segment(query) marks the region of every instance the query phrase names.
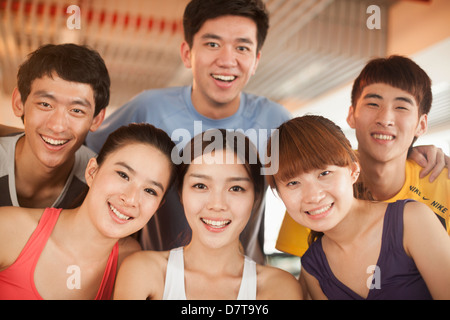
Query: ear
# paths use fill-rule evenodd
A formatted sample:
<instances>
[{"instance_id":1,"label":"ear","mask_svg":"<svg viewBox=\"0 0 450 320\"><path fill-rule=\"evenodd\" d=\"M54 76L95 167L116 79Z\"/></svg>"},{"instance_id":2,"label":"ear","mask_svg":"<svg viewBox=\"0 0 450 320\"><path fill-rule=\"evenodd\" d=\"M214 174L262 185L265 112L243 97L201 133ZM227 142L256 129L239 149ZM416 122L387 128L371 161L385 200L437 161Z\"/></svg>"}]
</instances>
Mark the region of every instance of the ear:
<instances>
[{"instance_id":1,"label":"ear","mask_svg":"<svg viewBox=\"0 0 450 320\"><path fill-rule=\"evenodd\" d=\"M350 105L348 115L346 121L347 119L347 122L352 129L355 129L355 125L354 112L354 108L355 107L351 106Z\"/></svg>"},{"instance_id":2,"label":"ear","mask_svg":"<svg viewBox=\"0 0 450 320\"><path fill-rule=\"evenodd\" d=\"M21 95L17 87L16 87L13 92L12 97L12 106L14 114L18 117L20 117L24 116L24 105L21 98Z\"/></svg>"},{"instance_id":3,"label":"ear","mask_svg":"<svg viewBox=\"0 0 450 320\"><path fill-rule=\"evenodd\" d=\"M91 125L90 130L92 132L96 131L102 123L105 117L105 114L106 110L104 109L102 109L97 116L95 116Z\"/></svg>"},{"instance_id":4,"label":"ear","mask_svg":"<svg viewBox=\"0 0 450 320\"><path fill-rule=\"evenodd\" d=\"M259 51L256 57L255 65L254 66L252 72L252 76L256 73L257 67L258 67L261 56L261 51Z\"/></svg>"},{"instance_id":5,"label":"ear","mask_svg":"<svg viewBox=\"0 0 450 320\"><path fill-rule=\"evenodd\" d=\"M95 158L91 158L88 163L85 172L85 176L86 182L89 187L91 187L93 181L96 174L98 170L98 166L96 158L94 157Z\"/></svg>"},{"instance_id":6,"label":"ear","mask_svg":"<svg viewBox=\"0 0 450 320\"><path fill-rule=\"evenodd\" d=\"M189 69L192 68L191 59L191 49L186 41L183 41L180 49L181 58L185 67Z\"/></svg>"},{"instance_id":7,"label":"ear","mask_svg":"<svg viewBox=\"0 0 450 320\"><path fill-rule=\"evenodd\" d=\"M424 114L420 116L418 124L416 129L415 136L417 138L426 133L427 131L427 114Z\"/></svg>"},{"instance_id":8,"label":"ear","mask_svg":"<svg viewBox=\"0 0 450 320\"><path fill-rule=\"evenodd\" d=\"M360 166L358 162L353 162L351 166L351 171L352 183L354 184L358 179L360 175Z\"/></svg>"}]
</instances>

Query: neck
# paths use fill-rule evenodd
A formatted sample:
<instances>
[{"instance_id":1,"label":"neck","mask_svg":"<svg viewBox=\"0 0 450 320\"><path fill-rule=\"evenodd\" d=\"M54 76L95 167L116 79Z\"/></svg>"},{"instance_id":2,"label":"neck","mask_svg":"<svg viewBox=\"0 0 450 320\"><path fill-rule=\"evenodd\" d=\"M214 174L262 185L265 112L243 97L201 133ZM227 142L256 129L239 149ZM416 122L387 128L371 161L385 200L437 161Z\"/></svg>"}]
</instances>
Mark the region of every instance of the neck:
<instances>
[{"instance_id":1,"label":"neck","mask_svg":"<svg viewBox=\"0 0 450 320\"><path fill-rule=\"evenodd\" d=\"M344 251L351 250L354 245L360 241L355 241L355 239L360 239L361 235L365 234L367 229L370 224L371 219L369 219L365 213L370 213L371 202L362 200L354 199L350 209L345 218L337 225L333 228L323 233L327 240L333 243Z\"/></svg>"},{"instance_id":2,"label":"neck","mask_svg":"<svg viewBox=\"0 0 450 320\"><path fill-rule=\"evenodd\" d=\"M369 189L374 199L381 201L388 200L397 194L402 188L406 179L406 159L398 159L387 162L379 162L370 157L360 153L359 156L361 167L362 178L366 187Z\"/></svg>"},{"instance_id":3,"label":"neck","mask_svg":"<svg viewBox=\"0 0 450 320\"><path fill-rule=\"evenodd\" d=\"M189 245L184 248L185 267L192 270L199 270L206 274L215 274L234 273L240 269L235 267L240 263L243 263L244 256L240 251L239 241L237 241L224 247L214 248L205 246L197 241L193 240Z\"/></svg>"},{"instance_id":4,"label":"neck","mask_svg":"<svg viewBox=\"0 0 450 320\"><path fill-rule=\"evenodd\" d=\"M230 101L221 103L214 100L202 94L198 89L194 89L195 87L195 83L192 90L191 100L194 107L200 114L206 117L211 119L218 120L226 118L231 116L237 112L239 108L240 104L240 95Z\"/></svg>"},{"instance_id":5,"label":"neck","mask_svg":"<svg viewBox=\"0 0 450 320\"><path fill-rule=\"evenodd\" d=\"M24 206L33 207L47 207L52 205L59 195L64 187L72 169L75 161L75 156L63 165L52 168L45 166L35 157L33 153L27 151L25 147L25 137L21 137L17 143L15 154L15 178L17 194L20 204Z\"/></svg>"},{"instance_id":6,"label":"neck","mask_svg":"<svg viewBox=\"0 0 450 320\"><path fill-rule=\"evenodd\" d=\"M59 219L60 227L56 233L55 231L55 237L60 244L69 251L82 258L86 261L91 260L95 261L100 259L101 260L108 256L118 239L107 238L98 231L90 219L85 207L82 204L82 206L72 210L63 210Z\"/></svg>"}]
</instances>

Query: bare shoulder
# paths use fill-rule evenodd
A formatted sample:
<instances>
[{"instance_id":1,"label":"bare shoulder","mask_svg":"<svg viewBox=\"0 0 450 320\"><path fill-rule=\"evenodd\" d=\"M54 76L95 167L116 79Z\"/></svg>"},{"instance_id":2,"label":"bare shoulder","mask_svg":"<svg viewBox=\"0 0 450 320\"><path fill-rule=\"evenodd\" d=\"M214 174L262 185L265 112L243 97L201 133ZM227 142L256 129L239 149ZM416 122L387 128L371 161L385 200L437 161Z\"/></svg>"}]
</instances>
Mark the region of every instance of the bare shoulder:
<instances>
[{"instance_id":1,"label":"bare shoulder","mask_svg":"<svg viewBox=\"0 0 450 320\"><path fill-rule=\"evenodd\" d=\"M143 250L139 250L129 254L125 261L128 265L132 265L136 267L148 268L150 267L154 269L155 267L160 268L164 267L164 270L167 264L169 253L168 251L157 251Z\"/></svg>"},{"instance_id":2,"label":"bare shoulder","mask_svg":"<svg viewBox=\"0 0 450 320\"><path fill-rule=\"evenodd\" d=\"M130 236L129 237L123 238L119 240L119 265L121 265L122 261L127 257L133 253L137 252L141 250L141 247L137 240L136 240Z\"/></svg>"},{"instance_id":3,"label":"bare shoulder","mask_svg":"<svg viewBox=\"0 0 450 320\"><path fill-rule=\"evenodd\" d=\"M415 246L425 243L435 242L440 243L448 241L448 234L434 212L426 205L424 203L412 201L405 204L404 211L404 244L406 252L410 255L411 254L410 250Z\"/></svg>"},{"instance_id":4,"label":"bare shoulder","mask_svg":"<svg viewBox=\"0 0 450 320\"><path fill-rule=\"evenodd\" d=\"M257 295L257 299L266 300L292 300L303 299L302 291L299 282L293 275L288 272L278 268L270 266L257 265L257 276L258 282Z\"/></svg>"},{"instance_id":5,"label":"bare shoulder","mask_svg":"<svg viewBox=\"0 0 450 320\"><path fill-rule=\"evenodd\" d=\"M37 209L18 207L7 206L5 207L0 207L0 219L5 222L10 221L21 221L26 222L27 220L35 222L38 222L44 211L44 209Z\"/></svg>"},{"instance_id":6,"label":"bare shoulder","mask_svg":"<svg viewBox=\"0 0 450 320\"><path fill-rule=\"evenodd\" d=\"M420 202L412 201L406 203L404 209L404 218L403 218L405 226L405 232L407 229L414 228L412 229L418 228L423 229L427 225L438 225L442 226L437 218L435 214L426 204Z\"/></svg>"},{"instance_id":7,"label":"bare shoulder","mask_svg":"<svg viewBox=\"0 0 450 320\"><path fill-rule=\"evenodd\" d=\"M44 210L42 209L33 209L17 207L0 207L0 270L10 265L15 261L35 230L38 224Z\"/></svg>"},{"instance_id":8,"label":"bare shoulder","mask_svg":"<svg viewBox=\"0 0 450 320\"><path fill-rule=\"evenodd\" d=\"M164 285L165 273L169 252L141 251L136 251L136 252L129 254L124 260L119 270L116 282L116 286L114 295L114 299L161 299L164 291Z\"/></svg>"},{"instance_id":9,"label":"bare shoulder","mask_svg":"<svg viewBox=\"0 0 450 320\"><path fill-rule=\"evenodd\" d=\"M8 236L13 234L15 238L20 237L24 237L28 239L36 228L38 224L44 210L42 209L34 209L18 207L0 207L0 231L1 236Z\"/></svg>"}]
</instances>

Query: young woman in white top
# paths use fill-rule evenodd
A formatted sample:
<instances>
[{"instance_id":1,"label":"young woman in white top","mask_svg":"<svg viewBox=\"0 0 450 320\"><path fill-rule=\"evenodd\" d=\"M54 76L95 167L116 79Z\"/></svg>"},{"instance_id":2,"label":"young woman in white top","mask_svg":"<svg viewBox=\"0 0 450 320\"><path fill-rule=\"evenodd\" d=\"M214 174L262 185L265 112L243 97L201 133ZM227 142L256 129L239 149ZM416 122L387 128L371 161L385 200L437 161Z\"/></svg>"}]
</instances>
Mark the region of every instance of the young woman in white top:
<instances>
[{"instance_id":1,"label":"young woman in white top","mask_svg":"<svg viewBox=\"0 0 450 320\"><path fill-rule=\"evenodd\" d=\"M207 131L191 140L182 155L183 162L179 168L179 193L192 234L188 245L169 251L160 252L146 251L136 253L125 259L119 271L114 295L114 299L200 299L230 300L237 299L301 299L302 295L298 282L291 274L280 269L256 264L244 255L241 248L239 238L249 220L255 218L252 214L261 203L265 189L264 176L261 175L261 166L256 152L248 138L237 133L228 133L224 130L215 129Z\"/></svg>"}]
</instances>

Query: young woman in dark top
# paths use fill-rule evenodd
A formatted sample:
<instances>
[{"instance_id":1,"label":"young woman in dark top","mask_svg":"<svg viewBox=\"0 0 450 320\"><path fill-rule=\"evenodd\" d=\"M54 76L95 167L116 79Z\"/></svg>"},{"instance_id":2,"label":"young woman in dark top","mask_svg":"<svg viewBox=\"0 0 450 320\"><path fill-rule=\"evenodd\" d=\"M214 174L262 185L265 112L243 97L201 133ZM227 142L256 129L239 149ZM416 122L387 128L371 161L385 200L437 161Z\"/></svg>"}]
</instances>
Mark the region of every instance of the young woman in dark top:
<instances>
[{"instance_id":1,"label":"young woman in dark top","mask_svg":"<svg viewBox=\"0 0 450 320\"><path fill-rule=\"evenodd\" d=\"M273 139L267 150L278 150L279 171L269 178L269 182L282 199L291 218L312 230L309 249L302 258L302 266L300 282L312 299L450 299L450 239L437 218L426 205L406 199L390 203L361 200L356 192L363 188L352 188L358 180L360 169L357 158L343 132L331 121L319 116L305 116L290 120L279 127L279 139ZM271 143L279 143L274 149Z\"/></svg>"}]
</instances>

